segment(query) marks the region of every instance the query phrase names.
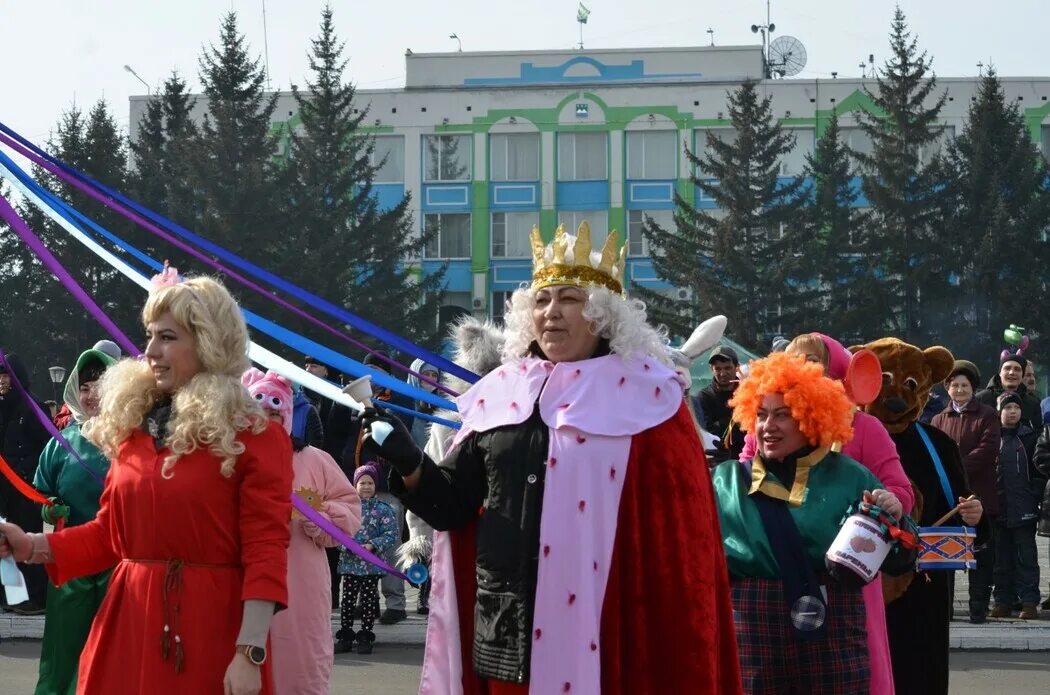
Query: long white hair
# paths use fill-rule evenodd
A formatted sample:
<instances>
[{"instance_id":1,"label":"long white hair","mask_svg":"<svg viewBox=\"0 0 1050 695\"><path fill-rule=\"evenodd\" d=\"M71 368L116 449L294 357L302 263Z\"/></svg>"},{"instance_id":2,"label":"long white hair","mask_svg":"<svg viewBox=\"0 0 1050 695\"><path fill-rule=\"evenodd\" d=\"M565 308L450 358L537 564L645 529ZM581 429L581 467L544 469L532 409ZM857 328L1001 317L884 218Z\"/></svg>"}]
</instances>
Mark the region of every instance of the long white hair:
<instances>
[{"instance_id":1,"label":"long white hair","mask_svg":"<svg viewBox=\"0 0 1050 695\"><path fill-rule=\"evenodd\" d=\"M656 359L668 366L672 366L667 349L668 339L665 327L656 328L648 323L645 303L636 299L626 299L603 287L592 287L587 290L588 299L582 315L591 323L591 330L600 337L609 341L611 352L625 359L648 357ZM507 310L504 316L506 341L503 352L504 360L508 361L522 358L529 354L531 344L538 339L534 327L532 312L535 308L537 291L528 286L514 292L507 304Z\"/></svg>"}]
</instances>

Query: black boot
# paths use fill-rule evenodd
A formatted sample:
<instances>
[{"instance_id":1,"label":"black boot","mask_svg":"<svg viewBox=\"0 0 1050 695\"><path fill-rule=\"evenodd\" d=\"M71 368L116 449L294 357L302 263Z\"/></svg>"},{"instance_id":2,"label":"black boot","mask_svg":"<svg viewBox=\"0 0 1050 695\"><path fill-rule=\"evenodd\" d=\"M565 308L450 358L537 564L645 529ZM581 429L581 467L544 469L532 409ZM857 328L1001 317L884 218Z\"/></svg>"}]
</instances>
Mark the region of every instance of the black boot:
<instances>
[{"instance_id":1,"label":"black boot","mask_svg":"<svg viewBox=\"0 0 1050 695\"><path fill-rule=\"evenodd\" d=\"M987 622L988 606L975 601L969 601L969 622L976 624L981 624Z\"/></svg>"},{"instance_id":2,"label":"black boot","mask_svg":"<svg viewBox=\"0 0 1050 695\"><path fill-rule=\"evenodd\" d=\"M375 634L369 630L361 630L357 636L357 653L363 655L371 654L373 650L373 643L375 640Z\"/></svg>"},{"instance_id":3,"label":"black boot","mask_svg":"<svg viewBox=\"0 0 1050 695\"><path fill-rule=\"evenodd\" d=\"M352 628L342 628L336 632L336 641L334 647L334 654L350 653L353 649L354 643L357 636Z\"/></svg>"}]
</instances>

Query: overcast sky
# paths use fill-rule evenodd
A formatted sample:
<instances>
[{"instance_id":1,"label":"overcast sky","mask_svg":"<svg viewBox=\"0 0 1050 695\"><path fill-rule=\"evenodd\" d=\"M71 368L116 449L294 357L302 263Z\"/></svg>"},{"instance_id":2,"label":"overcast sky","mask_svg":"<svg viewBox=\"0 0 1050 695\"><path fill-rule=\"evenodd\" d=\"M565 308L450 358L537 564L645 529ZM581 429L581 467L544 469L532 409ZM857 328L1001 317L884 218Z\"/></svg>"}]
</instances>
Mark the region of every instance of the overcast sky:
<instances>
[{"instance_id":1,"label":"overcast sky","mask_svg":"<svg viewBox=\"0 0 1050 695\"><path fill-rule=\"evenodd\" d=\"M4 64L0 108L0 121L41 144L61 114L73 103L86 107L105 96L122 126L127 127L129 94L143 94L146 88L122 68L127 63L153 88L175 69L198 89L198 59L202 46L217 40L222 14L234 8L254 54L264 55L263 0L0 0L0 42ZM461 37L464 50L569 49L579 40L575 0L393 0L332 0L338 33L346 42L350 77L362 88L390 88L404 85L404 49L420 52L455 51L452 31ZM1003 76L1050 75L1050 64L1042 47L1050 13L1049 0L900 0L913 30L932 57L939 76L976 75L978 62L993 61ZM765 21L766 0L585 0L592 13L583 34L587 48L708 45L710 27L717 45L756 43L749 25ZM887 34L895 3L889 0L773 0L772 15L777 34L797 36L808 48L809 62L801 77L858 76L858 63L874 52L877 63L886 57ZM316 0L267 0L266 7L270 72L274 89L303 83L310 37L316 35L322 3Z\"/></svg>"}]
</instances>

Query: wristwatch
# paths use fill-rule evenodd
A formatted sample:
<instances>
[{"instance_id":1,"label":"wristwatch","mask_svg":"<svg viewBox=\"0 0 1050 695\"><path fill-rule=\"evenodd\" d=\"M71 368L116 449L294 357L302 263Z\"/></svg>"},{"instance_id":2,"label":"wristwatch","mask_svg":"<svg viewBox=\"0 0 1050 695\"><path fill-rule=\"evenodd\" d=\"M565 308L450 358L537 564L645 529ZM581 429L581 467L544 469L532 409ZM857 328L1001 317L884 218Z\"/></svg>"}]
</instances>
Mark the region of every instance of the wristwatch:
<instances>
[{"instance_id":1,"label":"wristwatch","mask_svg":"<svg viewBox=\"0 0 1050 695\"><path fill-rule=\"evenodd\" d=\"M267 650L263 647L248 645L237 645L238 652L243 653L254 666L261 666L266 661L267 655Z\"/></svg>"}]
</instances>

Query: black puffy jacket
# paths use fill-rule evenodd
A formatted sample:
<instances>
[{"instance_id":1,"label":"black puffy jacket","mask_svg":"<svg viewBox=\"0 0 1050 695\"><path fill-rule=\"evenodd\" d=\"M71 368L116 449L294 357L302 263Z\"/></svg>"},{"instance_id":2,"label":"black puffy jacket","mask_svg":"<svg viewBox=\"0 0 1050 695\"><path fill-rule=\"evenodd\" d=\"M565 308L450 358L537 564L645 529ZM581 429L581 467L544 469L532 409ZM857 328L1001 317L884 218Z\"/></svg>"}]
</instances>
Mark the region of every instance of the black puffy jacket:
<instances>
[{"instance_id":1,"label":"black puffy jacket","mask_svg":"<svg viewBox=\"0 0 1050 695\"><path fill-rule=\"evenodd\" d=\"M1022 422L1018 428L1002 428L999 455L997 464L998 522L1009 527L1014 527L1034 523L1038 519L1040 501L1045 483L1034 464L1034 451L1037 441L1038 433Z\"/></svg>"},{"instance_id":2,"label":"black puffy jacket","mask_svg":"<svg viewBox=\"0 0 1050 695\"><path fill-rule=\"evenodd\" d=\"M474 669L480 677L522 683L529 679L532 622L538 569L540 526L545 473L549 444L549 430L536 407L531 417L523 423L471 434L438 465L424 458L419 484L411 491L406 491L399 475L391 475L389 488L403 500L405 506L437 530L460 529L477 520L476 555L477 586L474 640L472 653Z\"/></svg>"}]
</instances>

